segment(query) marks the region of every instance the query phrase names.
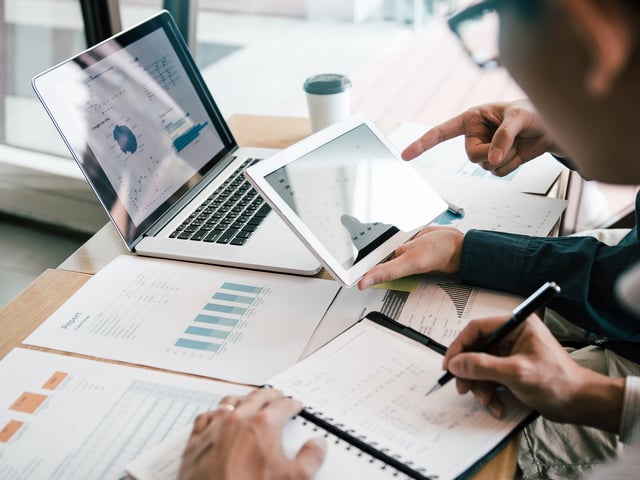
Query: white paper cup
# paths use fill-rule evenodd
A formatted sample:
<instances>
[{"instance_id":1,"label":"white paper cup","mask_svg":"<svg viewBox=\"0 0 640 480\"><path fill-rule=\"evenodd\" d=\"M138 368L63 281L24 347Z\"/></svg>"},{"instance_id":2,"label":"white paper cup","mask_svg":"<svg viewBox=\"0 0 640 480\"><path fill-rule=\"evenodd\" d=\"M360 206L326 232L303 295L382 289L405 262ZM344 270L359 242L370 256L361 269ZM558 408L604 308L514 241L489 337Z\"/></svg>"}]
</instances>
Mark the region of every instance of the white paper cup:
<instances>
[{"instance_id":1,"label":"white paper cup","mask_svg":"<svg viewBox=\"0 0 640 480\"><path fill-rule=\"evenodd\" d=\"M338 74L321 74L312 76L306 79L303 86L306 96L312 131L315 132L324 128L350 115L350 102L351 82L348 77Z\"/></svg>"}]
</instances>

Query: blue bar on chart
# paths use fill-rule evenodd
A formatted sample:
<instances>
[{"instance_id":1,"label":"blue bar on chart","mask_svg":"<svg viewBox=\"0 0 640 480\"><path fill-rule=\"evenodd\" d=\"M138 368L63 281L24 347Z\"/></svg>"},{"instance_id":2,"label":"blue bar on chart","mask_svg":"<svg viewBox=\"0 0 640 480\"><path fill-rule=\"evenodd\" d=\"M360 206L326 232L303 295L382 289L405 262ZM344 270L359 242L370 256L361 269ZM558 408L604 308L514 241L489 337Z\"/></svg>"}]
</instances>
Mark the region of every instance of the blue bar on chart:
<instances>
[{"instance_id":1,"label":"blue bar on chart","mask_svg":"<svg viewBox=\"0 0 640 480\"><path fill-rule=\"evenodd\" d=\"M230 306L231 305L224 305L213 303L209 303L203 307L206 310L218 312L238 315L242 315L246 312L247 308Z\"/></svg>"},{"instance_id":2,"label":"blue bar on chart","mask_svg":"<svg viewBox=\"0 0 640 480\"><path fill-rule=\"evenodd\" d=\"M176 342L175 346L180 347L188 348L202 351L217 352L221 345L207 342L193 340L181 338Z\"/></svg>"},{"instance_id":3,"label":"blue bar on chart","mask_svg":"<svg viewBox=\"0 0 640 480\"><path fill-rule=\"evenodd\" d=\"M241 329L242 318L259 296L265 291L264 287L253 286L230 282L224 282L218 290L214 292L209 300L203 307L203 311L195 316L193 321L196 325L188 325L184 331L184 335L192 338L181 338L175 343L176 347L212 352L218 352L229 339L231 333Z\"/></svg>"},{"instance_id":4,"label":"blue bar on chart","mask_svg":"<svg viewBox=\"0 0 640 480\"><path fill-rule=\"evenodd\" d=\"M203 123L194 125L188 130L184 133L180 135L173 140L173 145L176 151L179 153L198 137L201 130L205 128L208 124L208 121Z\"/></svg>"},{"instance_id":5,"label":"blue bar on chart","mask_svg":"<svg viewBox=\"0 0 640 480\"><path fill-rule=\"evenodd\" d=\"M248 285L238 284L229 282L225 282L221 288L227 290L231 290L246 293L252 293L257 295L263 291L263 287L252 286Z\"/></svg>"},{"instance_id":6,"label":"blue bar on chart","mask_svg":"<svg viewBox=\"0 0 640 480\"><path fill-rule=\"evenodd\" d=\"M238 320L230 318L223 317L210 315L198 314L194 321L196 322L212 324L224 326L235 327L238 322Z\"/></svg>"},{"instance_id":7,"label":"blue bar on chart","mask_svg":"<svg viewBox=\"0 0 640 480\"><path fill-rule=\"evenodd\" d=\"M246 304L251 304L255 299L255 297L252 297L241 295L218 292L211 297L215 300L220 300L239 303Z\"/></svg>"},{"instance_id":8,"label":"blue bar on chart","mask_svg":"<svg viewBox=\"0 0 640 480\"><path fill-rule=\"evenodd\" d=\"M226 331L206 328L190 326L186 329L185 333L193 335L203 336L207 337L216 338L224 340L230 335L230 331Z\"/></svg>"}]
</instances>

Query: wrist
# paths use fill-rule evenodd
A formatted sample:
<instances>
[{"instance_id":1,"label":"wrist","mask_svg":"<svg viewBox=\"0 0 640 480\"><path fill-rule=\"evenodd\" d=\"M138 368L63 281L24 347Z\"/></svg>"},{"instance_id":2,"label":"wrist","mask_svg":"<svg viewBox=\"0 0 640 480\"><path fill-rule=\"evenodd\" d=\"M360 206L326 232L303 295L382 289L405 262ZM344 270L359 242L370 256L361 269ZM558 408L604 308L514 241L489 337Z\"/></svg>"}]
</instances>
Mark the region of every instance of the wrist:
<instances>
[{"instance_id":1,"label":"wrist","mask_svg":"<svg viewBox=\"0 0 640 480\"><path fill-rule=\"evenodd\" d=\"M621 377L609 377L582 367L582 374L575 378L573 393L569 397L566 407L567 417L565 422L585 425L601 429L613 433L618 433L620 429L625 387L625 379Z\"/></svg>"},{"instance_id":2,"label":"wrist","mask_svg":"<svg viewBox=\"0 0 640 480\"><path fill-rule=\"evenodd\" d=\"M461 257L461 253L465 235L461 231L456 231L453 237L453 250L450 255L449 260L448 266L445 270L445 273L458 274L460 269Z\"/></svg>"}]
</instances>

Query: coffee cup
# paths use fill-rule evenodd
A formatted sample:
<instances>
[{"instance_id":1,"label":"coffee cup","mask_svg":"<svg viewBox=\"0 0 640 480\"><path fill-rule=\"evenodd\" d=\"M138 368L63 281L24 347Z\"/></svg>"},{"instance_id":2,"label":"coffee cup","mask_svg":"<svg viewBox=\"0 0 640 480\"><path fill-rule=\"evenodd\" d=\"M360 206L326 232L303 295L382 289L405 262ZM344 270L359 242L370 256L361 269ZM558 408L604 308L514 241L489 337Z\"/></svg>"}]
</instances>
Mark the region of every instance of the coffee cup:
<instances>
[{"instance_id":1,"label":"coffee cup","mask_svg":"<svg viewBox=\"0 0 640 480\"><path fill-rule=\"evenodd\" d=\"M339 74L320 74L311 76L306 79L303 86L306 96L312 131L316 132L350 115L350 100L351 82L347 76Z\"/></svg>"}]
</instances>

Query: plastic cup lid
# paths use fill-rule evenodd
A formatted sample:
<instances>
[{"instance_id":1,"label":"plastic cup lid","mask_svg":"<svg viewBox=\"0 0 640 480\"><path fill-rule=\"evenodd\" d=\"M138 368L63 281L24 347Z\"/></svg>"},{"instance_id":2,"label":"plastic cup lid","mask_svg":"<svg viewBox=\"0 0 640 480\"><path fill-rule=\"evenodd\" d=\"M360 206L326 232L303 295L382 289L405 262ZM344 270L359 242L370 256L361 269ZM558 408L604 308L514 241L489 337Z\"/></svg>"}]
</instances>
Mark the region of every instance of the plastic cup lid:
<instances>
[{"instance_id":1,"label":"plastic cup lid","mask_svg":"<svg viewBox=\"0 0 640 480\"><path fill-rule=\"evenodd\" d=\"M343 92L351 87L351 81L347 76L339 74L319 74L310 77L305 80L303 87L305 92L313 94L325 95L330 94L334 94Z\"/></svg>"}]
</instances>

